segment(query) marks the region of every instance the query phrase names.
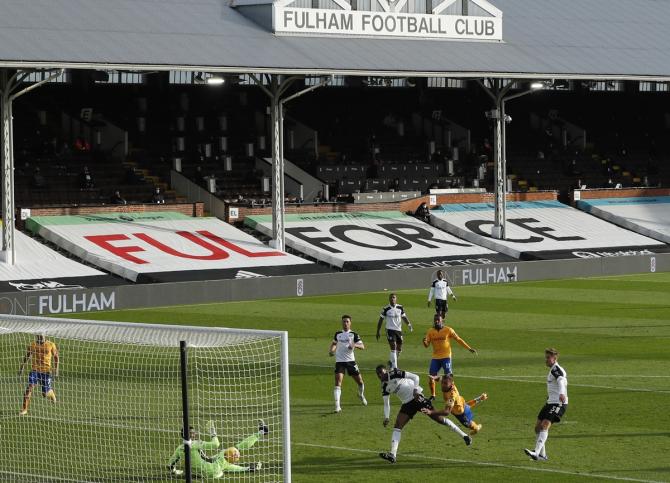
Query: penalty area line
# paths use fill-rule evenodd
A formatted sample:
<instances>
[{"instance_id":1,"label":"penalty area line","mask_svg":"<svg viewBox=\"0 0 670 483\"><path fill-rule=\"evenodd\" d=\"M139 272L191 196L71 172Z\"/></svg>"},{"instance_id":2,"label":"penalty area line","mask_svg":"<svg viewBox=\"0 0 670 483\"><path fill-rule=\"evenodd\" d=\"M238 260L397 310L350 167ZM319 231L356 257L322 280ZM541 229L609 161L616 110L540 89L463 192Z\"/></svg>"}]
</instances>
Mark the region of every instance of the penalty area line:
<instances>
[{"instance_id":1,"label":"penalty area line","mask_svg":"<svg viewBox=\"0 0 670 483\"><path fill-rule=\"evenodd\" d=\"M657 480L649 480L626 477L620 477L588 473L573 472L571 471L536 467L518 466L492 462L482 462L470 460L447 458L408 453L403 456L410 458L430 460L454 463L464 463L477 466L490 467L494 467L544 473L560 474L579 477L645 483L665 483ZM379 452L373 450L308 443L293 443L301 446L361 453L367 453L376 454Z\"/></svg>"}]
</instances>

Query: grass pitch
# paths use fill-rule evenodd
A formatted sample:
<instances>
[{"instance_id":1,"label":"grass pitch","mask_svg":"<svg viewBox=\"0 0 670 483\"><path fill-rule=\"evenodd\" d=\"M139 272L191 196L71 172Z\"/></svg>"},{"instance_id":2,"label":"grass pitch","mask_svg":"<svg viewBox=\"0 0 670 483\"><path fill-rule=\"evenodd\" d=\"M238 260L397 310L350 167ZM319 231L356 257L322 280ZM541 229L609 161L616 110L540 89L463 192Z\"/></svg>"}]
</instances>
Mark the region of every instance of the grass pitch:
<instances>
[{"instance_id":1,"label":"grass pitch","mask_svg":"<svg viewBox=\"0 0 670 483\"><path fill-rule=\"evenodd\" d=\"M628 276L453 288L459 299L451 303L447 323L480 354L476 357L456 345L453 349L453 367L459 389L466 399L487 391L490 399L474 409L474 419L484 427L468 448L457 435L419 414L403 431L396 466L380 459L376 453L389 449L391 429L382 427L382 399L373 367L388 360L388 343L374 338L380 308L387 303L388 292L107 312L82 316L108 320L288 330L290 342L293 474L295 482L326 482L561 481L670 481L670 373L667 366L670 361L670 273ZM547 444L548 462L531 462L523 453L523 447L534 447L533 424L546 396L544 347L553 346L561 351L560 363L568 372L570 405L564 421L552 427ZM333 360L326 353L343 313L352 315L353 329L361 335L367 349L356 353L366 384L367 408L360 405L353 380L345 375L342 394L343 412L333 414ZM414 333L407 333L399 367L421 374L424 389L431 351L422 347L421 338L430 326L434 309L426 307L427 290L397 292L414 327ZM400 402L392 395L392 421Z\"/></svg>"}]
</instances>

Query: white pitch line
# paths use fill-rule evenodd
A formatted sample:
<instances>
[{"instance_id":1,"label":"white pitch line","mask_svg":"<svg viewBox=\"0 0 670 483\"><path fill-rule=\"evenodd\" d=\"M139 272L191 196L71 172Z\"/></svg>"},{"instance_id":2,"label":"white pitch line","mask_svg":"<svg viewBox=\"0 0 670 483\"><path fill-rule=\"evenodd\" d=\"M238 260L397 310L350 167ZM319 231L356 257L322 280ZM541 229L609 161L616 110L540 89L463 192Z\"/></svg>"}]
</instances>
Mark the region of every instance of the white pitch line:
<instances>
[{"instance_id":1,"label":"white pitch line","mask_svg":"<svg viewBox=\"0 0 670 483\"><path fill-rule=\"evenodd\" d=\"M592 388L613 390L633 392L646 392L664 394L670 394L670 390L662 390L643 388L617 387L611 386L597 385L583 384L569 383L569 387L577 387ZM513 382L545 384L545 380L539 381L531 381L506 377L500 376L476 376L459 374L459 377L477 379Z\"/></svg>"},{"instance_id":2,"label":"white pitch line","mask_svg":"<svg viewBox=\"0 0 670 483\"><path fill-rule=\"evenodd\" d=\"M545 473L550 473L581 477L634 482L645 483L666 483L658 480L649 480L624 477L620 477L596 474L575 472L564 470L536 467L518 466L492 462L482 462L470 460L436 457L409 453L404 455L410 458L415 458L454 463L462 463L480 466L495 467ZM371 453L375 454L378 452L373 450L344 447L306 443L293 443L302 446L362 453ZM536 463L540 465L543 463Z\"/></svg>"},{"instance_id":3,"label":"white pitch line","mask_svg":"<svg viewBox=\"0 0 670 483\"><path fill-rule=\"evenodd\" d=\"M482 376L468 375L460 373L457 377L462 378L467 378L510 382L544 384L546 381L544 376ZM579 387L603 389L623 391L634 392L646 392L664 394L670 394L670 390L663 390L643 388L620 387L597 385L570 383L569 387ZM307 367L332 368L332 365L306 364L292 363L289 365ZM595 377L621 377L619 376L592 376ZM415 372L420 375L425 375L428 373L422 372ZM523 380L531 378L542 379L540 380ZM624 378L629 376L620 376ZM655 376L658 377L666 377L664 376Z\"/></svg>"},{"instance_id":4,"label":"white pitch line","mask_svg":"<svg viewBox=\"0 0 670 483\"><path fill-rule=\"evenodd\" d=\"M56 477L52 476L46 477L43 475L38 475L26 473L20 473L16 472L4 471L0 470L0 475L9 475L23 477L30 477L33 479L41 479L48 478L48 481L62 481L66 482L87 483L92 483L87 480L79 480L64 478Z\"/></svg>"},{"instance_id":5,"label":"white pitch line","mask_svg":"<svg viewBox=\"0 0 670 483\"><path fill-rule=\"evenodd\" d=\"M609 374L571 374L570 377L571 379L578 378L614 378L618 377L625 378L670 378L670 375L642 375L628 374L630 375L617 374L613 375ZM499 377L518 378L520 379L525 378L539 378L544 376L515 375L505 375ZM496 377L495 375L490 377Z\"/></svg>"}]
</instances>

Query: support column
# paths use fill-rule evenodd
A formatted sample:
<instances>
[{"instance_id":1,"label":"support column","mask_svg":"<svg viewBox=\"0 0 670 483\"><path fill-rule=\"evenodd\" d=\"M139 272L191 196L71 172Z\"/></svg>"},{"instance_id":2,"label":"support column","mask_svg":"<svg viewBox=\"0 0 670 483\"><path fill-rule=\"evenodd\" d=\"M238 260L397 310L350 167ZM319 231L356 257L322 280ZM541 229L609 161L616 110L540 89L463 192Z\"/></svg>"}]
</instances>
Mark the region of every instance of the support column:
<instances>
[{"instance_id":1,"label":"support column","mask_svg":"<svg viewBox=\"0 0 670 483\"><path fill-rule=\"evenodd\" d=\"M501 160L502 174L502 184L504 188L501 211L503 223L502 224L502 232L501 239L506 239L506 199L508 192L507 168L506 143L507 140L506 135L506 128L508 121L505 105L506 99L503 98L501 102L501 154L502 162Z\"/></svg>"},{"instance_id":2,"label":"support column","mask_svg":"<svg viewBox=\"0 0 670 483\"><path fill-rule=\"evenodd\" d=\"M271 78L271 112L272 136L272 177L273 181L272 202L273 209L272 214L272 219L274 248L278 250L284 250L284 189L283 168L282 129L282 120L279 89L279 80L277 75L272 75Z\"/></svg>"},{"instance_id":3,"label":"support column","mask_svg":"<svg viewBox=\"0 0 670 483\"><path fill-rule=\"evenodd\" d=\"M14 232L14 193L12 143L12 114L10 93L11 87L7 71L4 69L0 71L0 94L1 112L0 117L1 131L0 142L2 162L2 184L3 188L2 205L2 257L4 262L10 265L15 265Z\"/></svg>"},{"instance_id":4,"label":"support column","mask_svg":"<svg viewBox=\"0 0 670 483\"><path fill-rule=\"evenodd\" d=\"M503 126L504 120L502 117L502 109L499 97L496 103L496 108L493 112L495 121L494 138L494 185L495 211L494 226L492 229L492 237L499 239L505 239L505 197L506 187L504 181L503 150Z\"/></svg>"}]
</instances>

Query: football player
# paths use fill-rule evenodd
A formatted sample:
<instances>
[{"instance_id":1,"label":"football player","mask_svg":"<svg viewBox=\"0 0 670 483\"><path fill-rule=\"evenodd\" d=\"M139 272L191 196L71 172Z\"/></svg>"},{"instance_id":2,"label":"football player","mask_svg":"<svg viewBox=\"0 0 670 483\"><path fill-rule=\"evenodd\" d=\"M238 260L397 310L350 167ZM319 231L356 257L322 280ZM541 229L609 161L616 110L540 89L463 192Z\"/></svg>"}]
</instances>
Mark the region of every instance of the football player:
<instances>
[{"instance_id":1,"label":"football player","mask_svg":"<svg viewBox=\"0 0 670 483\"><path fill-rule=\"evenodd\" d=\"M251 448L269 432L268 426L260 419L258 428L258 432L246 438L234 447L228 448L209 458L205 451L218 449L220 444L213 421L207 423L210 441L202 441L193 427L189 428L191 468L193 472L207 478L222 478L225 472L251 472L261 469L262 463L252 463L246 466L234 464L239 458L239 451ZM184 445L183 443L176 448L167 465L171 473L178 476L183 475L184 470L177 469L178 462L185 457Z\"/></svg>"},{"instance_id":2,"label":"football player","mask_svg":"<svg viewBox=\"0 0 670 483\"><path fill-rule=\"evenodd\" d=\"M436 392L435 379L441 368L446 374L452 373L451 347L449 339L452 339L473 354L477 355L477 351L469 346L451 327L443 325L443 318L440 314L435 314L432 328L428 330L423 340L423 345L427 348L432 344L433 350L432 357L429 368L429 386L431 393L430 400L434 400Z\"/></svg>"},{"instance_id":3,"label":"football player","mask_svg":"<svg viewBox=\"0 0 670 483\"><path fill-rule=\"evenodd\" d=\"M444 319L448 311L448 298L450 294L454 301L456 300L456 296L450 287L448 282L444 277L444 273L442 270L438 270L436 275L437 277L432 283L429 292L427 305L430 306L433 295L435 298L435 306L436 314L441 315Z\"/></svg>"},{"instance_id":4,"label":"football player","mask_svg":"<svg viewBox=\"0 0 670 483\"><path fill-rule=\"evenodd\" d=\"M567 378L567 373L558 363L559 352L553 348L547 348L545 351L545 360L546 366L550 368L547 378L547 389L548 395L546 403L540 411L538 415L535 427L536 439L536 443L534 451L528 449L524 449L525 454L535 461L540 460L546 461L548 459L545 448L549 430L552 424L559 423L567 410L568 402L567 387L568 383Z\"/></svg>"},{"instance_id":5,"label":"football player","mask_svg":"<svg viewBox=\"0 0 670 483\"><path fill-rule=\"evenodd\" d=\"M411 372L394 369L387 370L383 364L376 367L376 373L381 382L384 405L384 417L383 424L385 428L389 424L390 410L390 394L396 394L402 403L396 418L391 440L391 448L389 452L379 453L380 457L392 463L396 463L396 456L401 436L401 432L404 427L414 416L418 412L422 412L439 424L445 425L462 437L466 445L471 445L471 437L465 433L446 417L437 414L430 401L423 396L422 389L419 385L419 377Z\"/></svg>"},{"instance_id":6,"label":"football player","mask_svg":"<svg viewBox=\"0 0 670 483\"><path fill-rule=\"evenodd\" d=\"M31 370L29 374L27 387L24 394L22 407L19 414L26 415L28 411L33 389L37 384L41 384L42 395L52 403L56 403L56 396L52 386L52 377L58 377L59 361L59 354L56 344L46 339L44 334L36 334L35 339L28 348L19 368L19 377L23 375L24 367L28 360L31 359Z\"/></svg>"},{"instance_id":7,"label":"football player","mask_svg":"<svg viewBox=\"0 0 670 483\"><path fill-rule=\"evenodd\" d=\"M441 379L441 388L445 402L445 407L442 411L437 411L437 414L445 416L451 414L465 427L470 429L470 435L475 435L481 430L482 425L476 423L473 419L472 409L481 402L488 399L488 395L484 393L471 400L466 402L459 392L453 381L453 374L447 373Z\"/></svg>"},{"instance_id":8,"label":"football player","mask_svg":"<svg viewBox=\"0 0 670 483\"><path fill-rule=\"evenodd\" d=\"M329 356L336 356L335 373L335 386L334 390L335 408L336 414L341 411L340 399L341 393L341 386L345 371L354 379L358 386L358 396L364 406L368 405L364 393L364 382L354 356L354 349L365 350L363 342L357 333L351 330L351 317L348 315L343 315L341 319L342 323L342 330L335 333L329 349Z\"/></svg>"},{"instance_id":9,"label":"football player","mask_svg":"<svg viewBox=\"0 0 670 483\"><path fill-rule=\"evenodd\" d=\"M383 307L378 320L376 334L376 339L379 340L382 323L385 322L387 339L389 345L390 351L389 368L397 368L398 359L399 355L402 350L403 339L402 332L402 321L405 321L410 332L414 331L412 325L405 313L403 306L397 303L397 295L393 293L389 295L389 304Z\"/></svg>"}]
</instances>

